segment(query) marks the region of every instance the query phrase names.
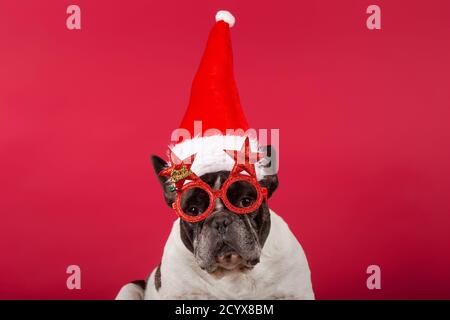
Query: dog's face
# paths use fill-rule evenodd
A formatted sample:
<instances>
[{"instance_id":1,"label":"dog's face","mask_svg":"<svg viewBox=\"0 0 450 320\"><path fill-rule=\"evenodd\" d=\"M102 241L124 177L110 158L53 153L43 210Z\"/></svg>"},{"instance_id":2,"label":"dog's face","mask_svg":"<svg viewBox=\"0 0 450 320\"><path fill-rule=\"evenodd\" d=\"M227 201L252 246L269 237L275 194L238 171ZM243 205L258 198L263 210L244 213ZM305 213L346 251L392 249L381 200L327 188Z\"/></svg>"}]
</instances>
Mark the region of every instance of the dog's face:
<instances>
[{"instance_id":1,"label":"dog's face","mask_svg":"<svg viewBox=\"0 0 450 320\"><path fill-rule=\"evenodd\" d=\"M219 275L226 271L233 271L240 272L251 269L258 263L262 249L270 230L270 214L269 209L265 201L253 212L243 215L239 215L231 211L218 199L214 205L214 212L203 221L192 223L180 219L180 236L186 248L194 254L197 263L204 270L210 273ZM181 204L184 212L188 212L193 215L201 214L208 206L209 198L207 194L198 189L194 189L184 195ZM227 191L228 198L232 203L242 207L248 206L256 200L256 190L245 183L234 183ZM220 171L206 174L200 177L205 182L213 189L220 189L230 174L228 171ZM278 186L278 179L275 173L267 176L259 183L268 189L269 197ZM169 191L165 177L159 177L164 190L165 200L171 206L175 199L177 193ZM167 166L167 162L153 155L152 160L156 174ZM273 156L269 145L265 150L266 156Z\"/></svg>"}]
</instances>

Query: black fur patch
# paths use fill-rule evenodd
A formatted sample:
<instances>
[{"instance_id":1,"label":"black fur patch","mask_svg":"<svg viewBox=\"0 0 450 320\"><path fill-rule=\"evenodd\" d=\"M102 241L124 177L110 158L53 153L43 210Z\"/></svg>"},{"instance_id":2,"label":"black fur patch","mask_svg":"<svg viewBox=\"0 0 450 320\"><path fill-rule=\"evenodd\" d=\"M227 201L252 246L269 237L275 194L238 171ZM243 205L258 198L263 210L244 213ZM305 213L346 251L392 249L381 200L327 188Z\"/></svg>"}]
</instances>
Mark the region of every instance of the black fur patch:
<instances>
[{"instance_id":1,"label":"black fur patch","mask_svg":"<svg viewBox=\"0 0 450 320\"><path fill-rule=\"evenodd\" d=\"M132 281L132 283L137 285L143 289L144 291L146 287L146 281L144 280L135 280L137 281Z\"/></svg>"},{"instance_id":2,"label":"black fur patch","mask_svg":"<svg viewBox=\"0 0 450 320\"><path fill-rule=\"evenodd\" d=\"M157 291L161 288L162 283L161 282L161 263L160 263L155 273L155 287Z\"/></svg>"}]
</instances>

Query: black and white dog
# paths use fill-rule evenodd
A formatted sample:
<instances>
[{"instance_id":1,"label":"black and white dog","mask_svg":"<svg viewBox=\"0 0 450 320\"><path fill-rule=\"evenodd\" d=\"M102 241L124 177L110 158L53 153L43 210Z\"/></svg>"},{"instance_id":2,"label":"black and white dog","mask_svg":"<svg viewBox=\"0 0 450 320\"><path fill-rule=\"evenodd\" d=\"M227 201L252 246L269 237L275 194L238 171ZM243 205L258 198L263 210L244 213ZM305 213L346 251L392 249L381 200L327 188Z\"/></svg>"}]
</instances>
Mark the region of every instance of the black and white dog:
<instances>
[{"instance_id":1,"label":"black and white dog","mask_svg":"<svg viewBox=\"0 0 450 320\"><path fill-rule=\"evenodd\" d=\"M238 215L228 210L221 201L216 201L213 213L203 221L191 223L178 218L173 225L172 230L165 246L161 263L151 274L147 280L130 283L123 287L115 298L119 300L128 299L314 299L309 267L303 249L283 219L270 209L265 201L252 214ZM213 189L219 189L231 173L221 170L198 176ZM245 185L237 185L232 196L236 202L252 201L255 194ZM265 175L258 182L267 189L269 198L278 187L278 176L274 173ZM190 206L198 211L204 210L208 200L193 192L184 202L184 206ZM164 191L165 200L170 207L175 200L175 193L170 191L165 177L158 176ZM162 159L153 155L152 160L156 175L169 165ZM267 146L264 150L266 157L266 167L273 157L271 148Z\"/></svg>"}]
</instances>

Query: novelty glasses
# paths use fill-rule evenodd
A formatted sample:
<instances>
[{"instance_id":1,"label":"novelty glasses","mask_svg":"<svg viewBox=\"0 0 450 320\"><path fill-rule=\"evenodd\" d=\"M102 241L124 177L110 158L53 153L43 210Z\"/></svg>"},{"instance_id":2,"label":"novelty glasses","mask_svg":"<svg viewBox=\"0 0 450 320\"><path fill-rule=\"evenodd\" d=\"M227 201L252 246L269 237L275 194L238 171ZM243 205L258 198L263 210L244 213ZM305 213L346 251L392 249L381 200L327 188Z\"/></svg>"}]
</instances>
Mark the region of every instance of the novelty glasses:
<instances>
[{"instance_id":1,"label":"novelty glasses","mask_svg":"<svg viewBox=\"0 0 450 320\"><path fill-rule=\"evenodd\" d=\"M233 157L235 162L230 174L222 185L220 189L214 189L207 183L201 179L194 173L190 169L194 160L195 155L181 161L176 157L172 153L173 165L170 167L161 171L160 175L170 177L172 192L176 192L176 199L172 205L173 208L179 217L188 222L198 222L203 220L212 214L215 208L217 199L220 199L227 208L234 213L240 215L248 214L257 210L264 200L267 200L268 191L265 187L261 187L257 180L254 163L250 160L254 158L259 161L260 154L250 152L250 147L248 137L244 143L243 147L240 151L230 150L223 150L229 155Z\"/></svg>"}]
</instances>

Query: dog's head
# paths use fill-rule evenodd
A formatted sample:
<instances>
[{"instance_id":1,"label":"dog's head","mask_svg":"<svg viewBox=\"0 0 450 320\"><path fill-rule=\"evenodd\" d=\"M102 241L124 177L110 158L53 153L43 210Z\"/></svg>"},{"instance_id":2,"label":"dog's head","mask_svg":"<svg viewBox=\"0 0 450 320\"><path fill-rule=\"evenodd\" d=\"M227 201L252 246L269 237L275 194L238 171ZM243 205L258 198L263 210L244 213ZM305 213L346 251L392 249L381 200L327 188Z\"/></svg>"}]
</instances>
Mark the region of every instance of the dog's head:
<instances>
[{"instance_id":1,"label":"dog's head","mask_svg":"<svg viewBox=\"0 0 450 320\"><path fill-rule=\"evenodd\" d=\"M223 204L221 200L217 199L212 214L202 221L193 223L180 219L180 236L186 248L193 253L198 264L201 268L212 274L221 274L224 270L243 271L253 268L259 261L262 248L270 231L270 212L267 204L264 200L257 209L249 214L239 215L231 211ZM239 206L246 206L256 200L256 194L255 189L244 183L234 183L227 191L228 199ZM196 215L201 214L209 204L209 199L206 193L196 190L191 190L182 199L183 211ZM265 165L268 169L263 179L259 181L260 185L268 189L269 198L278 186L278 178L275 171L268 168L276 168L274 152L269 145L262 150L265 156ZM165 199L167 203L171 207L176 198L176 192L171 191L167 182L167 177L162 177L158 175L163 169L167 168L168 164L158 156L152 156L153 167L162 185ZM229 176L230 171L220 171L203 174L200 178L213 189L219 189Z\"/></svg>"}]
</instances>

